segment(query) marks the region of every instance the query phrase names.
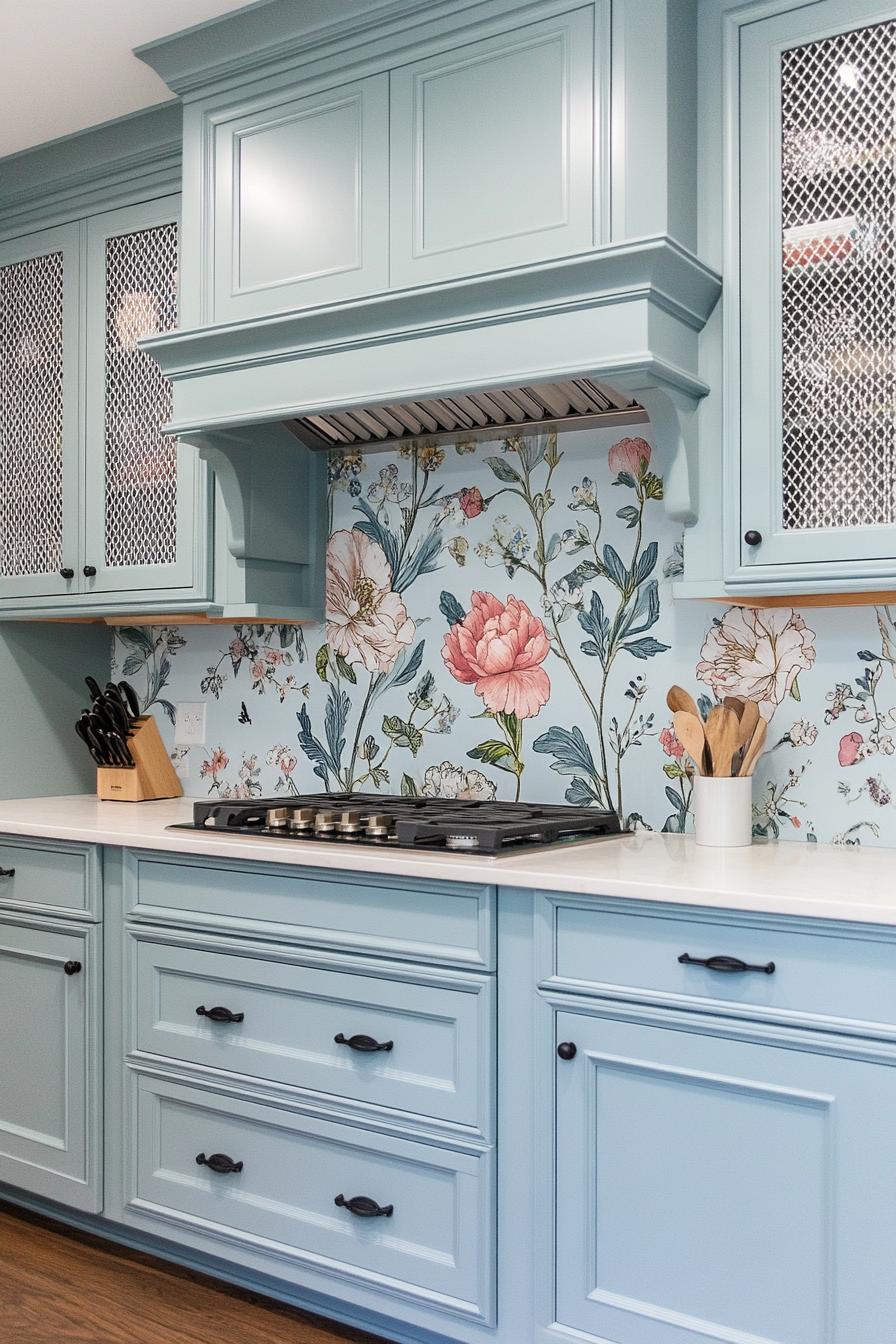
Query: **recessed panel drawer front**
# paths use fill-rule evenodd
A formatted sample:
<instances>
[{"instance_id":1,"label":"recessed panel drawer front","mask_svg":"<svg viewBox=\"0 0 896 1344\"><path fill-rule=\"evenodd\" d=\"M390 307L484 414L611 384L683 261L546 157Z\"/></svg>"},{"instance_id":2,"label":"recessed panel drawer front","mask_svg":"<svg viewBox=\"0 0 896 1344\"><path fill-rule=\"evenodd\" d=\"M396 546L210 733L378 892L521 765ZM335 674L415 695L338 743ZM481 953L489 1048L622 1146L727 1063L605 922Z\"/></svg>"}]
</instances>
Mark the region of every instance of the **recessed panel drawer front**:
<instances>
[{"instance_id":1,"label":"recessed panel drawer front","mask_svg":"<svg viewBox=\"0 0 896 1344\"><path fill-rule=\"evenodd\" d=\"M459 1153L234 1099L215 1098L178 1084L136 1077L138 1133L135 1209L209 1235L210 1247L220 1256L223 1240L271 1255L274 1259L373 1286L478 1320L492 1320L493 1272L492 1188L489 1153Z\"/></svg>"},{"instance_id":2,"label":"recessed panel drawer front","mask_svg":"<svg viewBox=\"0 0 896 1344\"><path fill-rule=\"evenodd\" d=\"M251 933L348 951L366 951L434 964L472 966L481 969L494 969L494 887L438 881L428 886L412 879L328 870L289 869L260 863L220 866L131 852L127 859L127 892L134 917L241 934Z\"/></svg>"},{"instance_id":3,"label":"recessed panel drawer front","mask_svg":"<svg viewBox=\"0 0 896 1344\"><path fill-rule=\"evenodd\" d=\"M220 1070L254 1080L303 1089L468 1126L483 1132L490 1127L492 1032L492 982L485 977L456 988L311 967L135 939L137 995L136 1050Z\"/></svg>"},{"instance_id":4,"label":"recessed panel drawer front","mask_svg":"<svg viewBox=\"0 0 896 1344\"><path fill-rule=\"evenodd\" d=\"M90 846L63 842L35 842L10 836L1 836L0 841L0 906L14 909L23 908L99 918L99 859L96 851Z\"/></svg>"},{"instance_id":5,"label":"recessed panel drawer front","mask_svg":"<svg viewBox=\"0 0 896 1344\"><path fill-rule=\"evenodd\" d=\"M838 931L835 938L820 932L803 932L785 924L763 927L677 916L594 910L546 900L554 923L553 974L558 980L584 983L616 992L656 993L741 1005L746 1010L757 1008L876 1024L888 1032L896 1029L896 941ZM722 957L746 963L750 970L717 969L693 963Z\"/></svg>"}]
</instances>

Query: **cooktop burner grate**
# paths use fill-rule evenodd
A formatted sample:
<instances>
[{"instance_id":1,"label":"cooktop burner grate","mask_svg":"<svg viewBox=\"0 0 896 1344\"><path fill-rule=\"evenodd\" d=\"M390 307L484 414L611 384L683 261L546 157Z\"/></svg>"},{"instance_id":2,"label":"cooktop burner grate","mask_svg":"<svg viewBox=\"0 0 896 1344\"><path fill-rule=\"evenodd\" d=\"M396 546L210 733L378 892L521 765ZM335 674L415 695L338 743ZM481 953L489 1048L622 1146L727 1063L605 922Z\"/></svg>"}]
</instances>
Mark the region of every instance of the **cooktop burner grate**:
<instances>
[{"instance_id":1,"label":"cooktop burner grate","mask_svg":"<svg viewBox=\"0 0 896 1344\"><path fill-rule=\"evenodd\" d=\"M617 835L621 830L616 814L595 809L548 805L347 793L322 794L247 800L205 800L194 802L194 820L171 828L209 830L274 839L348 843L498 855L511 848L530 848Z\"/></svg>"}]
</instances>

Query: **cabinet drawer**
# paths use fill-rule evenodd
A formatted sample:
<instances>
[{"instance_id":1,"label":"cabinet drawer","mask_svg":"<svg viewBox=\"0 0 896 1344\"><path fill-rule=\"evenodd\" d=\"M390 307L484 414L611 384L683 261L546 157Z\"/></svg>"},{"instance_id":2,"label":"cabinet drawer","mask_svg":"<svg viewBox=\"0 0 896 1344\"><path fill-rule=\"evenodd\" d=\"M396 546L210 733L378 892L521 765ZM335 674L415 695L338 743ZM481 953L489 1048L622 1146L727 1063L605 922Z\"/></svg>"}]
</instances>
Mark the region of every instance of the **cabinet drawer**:
<instances>
[{"instance_id":1,"label":"cabinet drawer","mask_svg":"<svg viewBox=\"0 0 896 1344\"><path fill-rule=\"evenodd\" d=\"M451 986L294 964L144 940L138 933L134 937L136 989L136 1049L140 1052L216 1069L257 1081L301 1089L486 1130L490 1129L492 1058L492 980L482 977ZM337 1036L347 1040L360 1037L392 1048L365 1052L336 1041ZM197 1010L225 1008L240 1021L218 1021Z\"/></svg>"},{"instance_id":2,"label":"cabinet drawer","mask_svg":"<svg viewBox=\"0 0 896 1344\"><path fill-rule=\"evenodd\" d=\"M230 1098L217 1098L185 1086L139 1076L137 1080L137 1171L133 1209L206 1234L214 1253L220 1255L222 1240L289 1262L372 1286L477 1320L492 1321L494 1282L493 1196L489 1153L459 1153ZM391 1216L361 1217L335 1203L341 1195L346 1201L361 1197L393 1210ZM196 1160L222 1154L243 1168L223 1175Z\"/></svg>"},{"instance_id":3,"label":"cabinet drawer","mask_svg":"<svg viewBox=\"0 0 896 1344\"><path fill-rule=\"evenodd\" d=\"M93 846L49 840L37 843L11 836L0 836L0 867L6 875L0 876L0 907L32 910L98 919L100 915L100 867L98 851Z\"/></svg>"},{"instance_id":4,"label":"cabinet drawer","mask_svg":"<svg viewBox=\"0 0 896 1344\"><path fill-rule=\"evenodd\" d=\"M326 870L288 869L266 864L226 865L131 852L126 858L127 899L134 917L242 934L255 934L341 950L364 951L433 963L491 969L494 965L494 887L437 881L428 887L412 879Z\"/></svg>"},{"instance_id":5,"label":"cabinet drawer","mask_svg":"<svg viewBox=\"0 0 896 1344\"><path fill-rule=\"evenodd\" d=\"M889 1032L896 1029L896 942L881 937L837 930L836 935L795 929L785 923L741 924L686 915L593 910L545 898L553 917L553 975L555 982L574 982L617 993L696 999L875 1025ZM722 956L736 958L752 966L774 965L774 972L727 973L678 961L683 954L700 959Z\"/></svg>"}]
</instances>

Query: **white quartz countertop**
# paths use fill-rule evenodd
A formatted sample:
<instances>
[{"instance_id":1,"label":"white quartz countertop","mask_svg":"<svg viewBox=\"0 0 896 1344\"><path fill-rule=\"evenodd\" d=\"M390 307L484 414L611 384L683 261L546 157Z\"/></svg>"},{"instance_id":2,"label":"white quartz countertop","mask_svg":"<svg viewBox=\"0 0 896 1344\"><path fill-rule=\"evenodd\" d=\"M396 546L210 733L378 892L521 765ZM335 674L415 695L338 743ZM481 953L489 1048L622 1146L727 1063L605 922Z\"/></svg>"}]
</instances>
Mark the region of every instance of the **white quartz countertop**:
<instances>
[{"instance_id":1,"label":"white quartz countertop","mask_svg":"<svg viewBox=\"0 0 896 1344\"><path fill-rule=\"evenodd\" d=\"M236 859L454 881L487 882L499 885L768 913L896 925L896 850L792 843L757 844L744 849L718 850L697 847L691 837L646 833L548 848L495 858L296 841L271 841L195 831L171 831L170 825L192 819L192 799L142 803L101 802L91 795L0 801L0 833Z\"/></svg>"}]
</instances>

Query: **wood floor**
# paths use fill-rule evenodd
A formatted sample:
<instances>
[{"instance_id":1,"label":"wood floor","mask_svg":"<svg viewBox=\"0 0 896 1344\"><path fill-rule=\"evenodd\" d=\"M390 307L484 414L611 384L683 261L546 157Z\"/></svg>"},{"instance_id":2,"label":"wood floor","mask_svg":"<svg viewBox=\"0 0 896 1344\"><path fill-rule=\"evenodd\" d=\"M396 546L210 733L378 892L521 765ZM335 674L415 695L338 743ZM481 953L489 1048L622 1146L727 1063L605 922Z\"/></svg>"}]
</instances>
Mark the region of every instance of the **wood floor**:
<instances>
[{"instance_id":1,"label":"wood floor","mask_svg":"<svg viewBox=\"0 0 896 1344\"><path fill-rule=\"evenodd\" d=\"M4 1344L383 1344L373 1336L329 1325L316 1318L141 1254L124 1249L0 1204L0 1341Z\"/></svg>"}]
</instances>

